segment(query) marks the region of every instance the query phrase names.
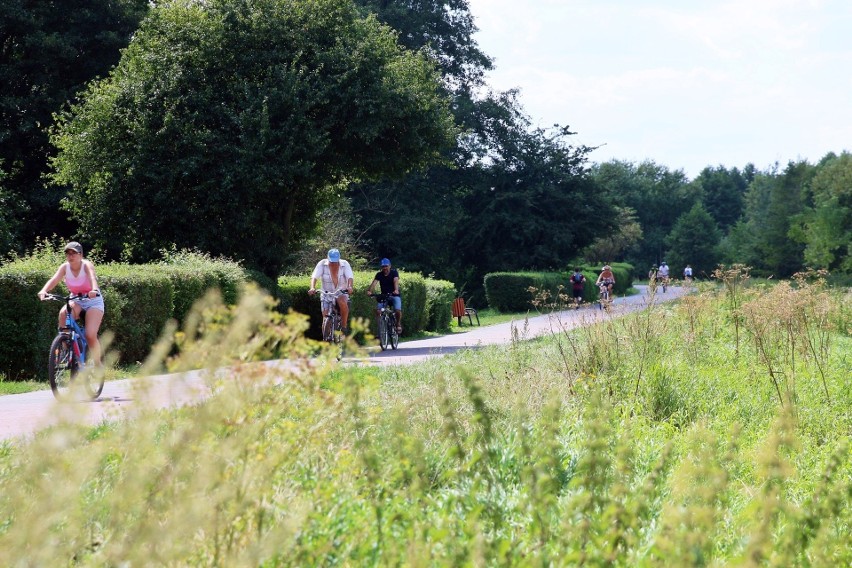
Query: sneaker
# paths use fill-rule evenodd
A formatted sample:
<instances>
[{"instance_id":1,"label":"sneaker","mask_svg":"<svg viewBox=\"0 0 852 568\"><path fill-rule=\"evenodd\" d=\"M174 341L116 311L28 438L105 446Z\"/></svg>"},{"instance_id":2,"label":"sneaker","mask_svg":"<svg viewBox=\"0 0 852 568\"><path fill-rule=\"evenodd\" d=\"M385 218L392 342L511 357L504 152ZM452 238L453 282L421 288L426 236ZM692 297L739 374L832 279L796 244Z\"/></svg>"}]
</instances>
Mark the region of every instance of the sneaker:
<instances>
[{"instance_id":1,"label":"sneaker","mask_svg":"<svg viewBox=\"0 0 852 568\"><path fill-rule=\"evenodd\" d=\"M400 325L396 326L396 330L397 334L401 334L402 332L402 327L403 326Z\"/></svg>"}]
</instances>

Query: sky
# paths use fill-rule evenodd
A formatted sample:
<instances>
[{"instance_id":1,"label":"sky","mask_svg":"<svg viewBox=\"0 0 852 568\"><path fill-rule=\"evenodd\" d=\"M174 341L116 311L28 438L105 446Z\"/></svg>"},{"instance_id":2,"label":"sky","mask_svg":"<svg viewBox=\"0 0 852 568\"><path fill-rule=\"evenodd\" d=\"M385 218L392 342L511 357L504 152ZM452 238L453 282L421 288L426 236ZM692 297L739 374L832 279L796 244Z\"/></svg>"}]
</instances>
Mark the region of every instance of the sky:
<instances>
[{"instance_id":1,"label":"sky","mask_svg":"<svg viewBox=\"0 0 852 568\"><path fill-rule=\"evenodd\" d=\"M535 126L546 128L558 123L576 133L570 143L601 146L590 155L594 163L615 159L639 163L647 159L694 177L706 166L743 167L750 162L762 171L801 158L814 164L828 152L852 151L852 2L845 0L469 0L469 7L479 31L473 36L483 51L494 59L495 70L488 74L488 84L496 90L520 89L519 100Z\"/></svg>"}]
</instances>

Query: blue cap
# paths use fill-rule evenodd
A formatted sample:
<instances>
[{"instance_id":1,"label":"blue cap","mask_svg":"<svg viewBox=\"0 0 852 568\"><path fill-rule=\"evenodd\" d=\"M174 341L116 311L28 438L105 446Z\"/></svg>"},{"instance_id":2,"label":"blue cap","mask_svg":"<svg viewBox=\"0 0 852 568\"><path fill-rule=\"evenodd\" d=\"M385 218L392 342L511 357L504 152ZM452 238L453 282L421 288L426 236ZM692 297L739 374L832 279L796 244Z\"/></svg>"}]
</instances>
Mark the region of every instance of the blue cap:
<instances>
[{"instance_id":1,"label":"blue cap","mask_svg":"<svg viewBox=\"0 0 852 568\"><path fill-rule=\"evenodd\" d=\"M387 258L383 258L380 262L380 266L384 267L385 266L390 266L391 264L390 260Z\"/></svg>"},{"instance_id":2,"label":"blue cap","mask_svg":"<svg viewBox=\"0 0 852 568\"><path fill-rule=\"evenodd\" d=\"M328 260L331 262L339 262L340 258L340 253L338 249L334 248L333 248L328 251Z\"/></svg>"}]
</instances>

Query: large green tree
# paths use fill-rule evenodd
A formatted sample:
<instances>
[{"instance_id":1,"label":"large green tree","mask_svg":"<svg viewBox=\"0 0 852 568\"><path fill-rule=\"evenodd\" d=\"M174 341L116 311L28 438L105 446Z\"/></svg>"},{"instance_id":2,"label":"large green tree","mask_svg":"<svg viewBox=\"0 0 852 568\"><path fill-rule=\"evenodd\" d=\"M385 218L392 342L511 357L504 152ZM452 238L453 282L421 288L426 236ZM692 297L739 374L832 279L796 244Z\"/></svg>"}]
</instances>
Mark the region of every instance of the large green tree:
<instances>
[{"instance_id":1,"label":"large green tree","mask_svg":"<svg viewBox=\"0 0 852 568\"><path fill-rule=\"evenodd\" d=\"M721 234L716 222L702 204L698 202L687 212L677 219L672 230L666 239L668 250L666 254L666 260L673 271L672 276L681 274L684 267L689 264L693 267L694 275L708 274L716 267L718 260L717 247L721 238Z\"/></svg>"},{"instance_id":2,"label":"large green tree","mask_svg":"<svg viewBox=\"0 0 852 568\"><path fill-rule=\"evenodd\" d=\"M34 237L74 233L74 226L58 206L66 188L46 185L42 177L48 170L48 160L54 151L48 140L47 129L53 122L52 116L68 101L74 101L77 92L96 76L104 75L118 62L121 49L127 46L131 36L150 6L148 0L88 0L84 2L65 0L38 1L26 0L1 0L0 5L0 135L0 173L5 175L4 183L7 193L6 212L15 218L14 236L18 249L33 244ZM0 253L7 253L9 242Z\"/></svg>"},{"instance_id":3,"label":"large green tree","mask_svg":"<svg viewBox=\"0 0 852 568\"><path fill-rule=\"evenodd\" d=\"M800 216L801 225L795 233L801 242L805 242L804 259L811 266L835 271L852 272L852 154L845 152L839 156L831 155L821 161L810 185L813 206Z\"/></svg>"},{"instance_id":4,"label":"large green tree","mask_svg":"<svg viewBox=\"0 0 852 568\"><path fill-rule=\"evenodd\" d=\"M770 171L759 173L750 184L745 196L745 211L743 219L732 228L722 247L726 261L748 264L753 267L756 274L779 277L788 277L804 267L804 245L790 236L794 231L796 221L807 207L808 188L816 172L816 167L805 161L791 162L779 173L777 166Z\"/></svg>"},{"instance_id":5,"label":"large green tree","mask_svg":"<svg viewBox=\"0 0 852 568\"><path fill-rule=\"evenodd\" d=\"M676 220L701 199L701 188L690 183L682 170L673 170L649 160L639 163L612 160L592 167L593 179L610 201L622 207L628 207L636 211L642 231L642 239L629 250L628 261L641 268L662 261L666 247L665 239L672 229Z\"/></svg>"},{"instance_id":6,"label":"large green tree","mask_svg":"<svg viewBox=\"0 0 852 568\"><path fill-rule=\"evenodd\" d=\"M753 165L747 165L742 172L737 168L728 169L722 166L704 168L692 183L698 186L704 207L722 230L726 231L738 221L742 215L744 207L743 203L744 195L755 174Z\"/></svg>"},{"instance_id":7,"label":"large green tree","mask_svg":"<svg viewBox=\"0 0 852 568\"><path fill-rule=\"evenodd\" d=\"M58 147L55 180L81 191L66 203L90 239L112 248L120 247L132 259L145 260L155 255L157 248L175 244L239 258L273 276L281 270L291 245L312 233L317 215L347 180L401 174L439 159L441 150L454 142L455 131L446 99L438 92L438 75L427 57L398 46L393 32L372 18L363 18L349 0L175 0L158 4L144 22L111 76L90 86L80 103L64 116L52 138Z\"/></svg>"}]
</instances>

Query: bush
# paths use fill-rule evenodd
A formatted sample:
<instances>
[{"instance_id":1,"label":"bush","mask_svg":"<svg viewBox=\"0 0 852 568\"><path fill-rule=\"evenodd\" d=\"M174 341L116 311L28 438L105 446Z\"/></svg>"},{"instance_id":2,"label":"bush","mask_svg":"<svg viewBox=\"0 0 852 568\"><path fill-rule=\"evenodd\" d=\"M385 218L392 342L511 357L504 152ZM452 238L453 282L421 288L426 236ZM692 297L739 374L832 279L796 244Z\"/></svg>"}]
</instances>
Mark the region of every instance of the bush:
<instances>
[{"instance_id":1,"label":"bush","mask_svg":"<svg viewBox=\"0 0 852 568\"><path fill-rule=\"evenodd\" d=\"M540 292L547 292L554 296L559 293L559 285L568 290L568 275L554 272L500 272L488 274L483 278L488 306L502 312L522 312L533 308L534 294L529 291L531 287Z\"/></svg>"},{"instance_id":2,"label":"bush","mask_svg":"<svg viewBox=\"0 0 852 568\"><path fill-rule=\"evenodd\" d=\"M431 331L439 331L449 329L452 318L452 303L456 296L456 289L455 284L449 281L425 278L426 292L426 310L428 319L425 329Z\"/></svg>"}]
</instances>

